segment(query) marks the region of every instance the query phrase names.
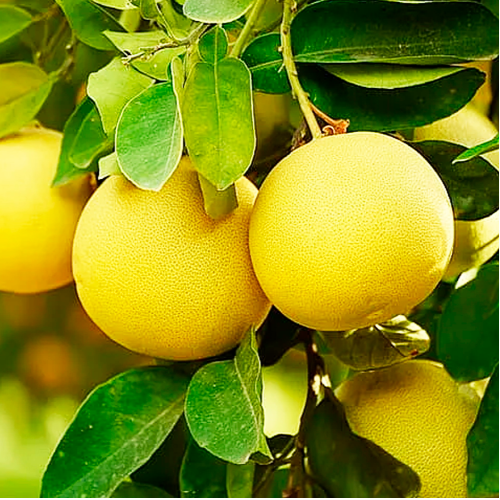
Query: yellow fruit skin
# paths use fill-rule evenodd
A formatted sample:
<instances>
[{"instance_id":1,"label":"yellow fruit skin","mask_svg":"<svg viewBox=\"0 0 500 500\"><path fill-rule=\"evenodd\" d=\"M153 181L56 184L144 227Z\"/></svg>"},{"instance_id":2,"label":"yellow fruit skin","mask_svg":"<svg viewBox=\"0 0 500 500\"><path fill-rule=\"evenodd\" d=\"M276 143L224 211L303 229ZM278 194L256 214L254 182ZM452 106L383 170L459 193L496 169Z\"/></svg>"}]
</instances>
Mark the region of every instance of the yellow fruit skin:
<instances>
[{"instance_id":1,"label":"yellow fruit skin","mask_svg":"<svg viewBox=\"0 0 500 500\"><path fill-rule=\"evenodd\" d=\"M399 460L411 467L420 477L422 487L419 496L425 498L441 497L448 498L465 497L467 493L466 484L466 470L467 458L466 437L476 417L478 401L462 394L457 383L451 378L442 365L427 360L413 360L376 371L359 373L336 389L336 394L344 405L348 421L353 431L379 445Z\"/></svg>"},{"instance_id":2,"label":"yellow fruit skin","mask_svg":"<svg viewBox=\"0 0 500 500\"><path fill-rule=\"evenodd\" d=\"M250 226L250 248L253 265L262 288L274 305L284 314L298 323L319 330L345 330L363 327L385 321L398 314L406 312L425 298L439 282L450 258L453 239L453 217L450 201L444 185L429 164L409 146L391 137L371 132L356 132L318 139L294 151L277 165L263 183L253 213Z\"/></svg>"},{"instance_id":3,"label":"yellow fruit skin","mask_svg":"<svg viewBox=\"0 0 500 500\"><path fill-rule=\"evenodd\" d=\"M62 137L60 132L42 128L28 128L0 140L0 290L19 293L40 293L57 288L72 282L71 263L71 252L74 233L79 216L92 191L88 176L63 186L52 189L51 183L56 172Z\"/></svg>"},{"instance_id":4,"label":"yellow fruit skin","mask_svg":"<svg viewBox=\"0 0 500 500\"><path fill-rule=\"evenodd\" d=\"M174 360L194 360L217 355L235 346L249 329L262 323L270 309L270 304L260 288L252 269L248 247L248 223L258 189L244 177L236 183L239 206L233 213L215 222L205 214L197 175L189 166L189 160L183 159L180 166L159 192L146 191L136 188L121 176L112 176L101 185L87 205L80 220L74 242L73 266L78 295L88 315L109 337L130 350L156 357Z\"/></svg>"},{"instance_id":5,"label":"yellow fruit skin","mask_svg":"<svg viewBox=\"0 0 500 500\"><path fill-rule=\"evenodd\" d=\"M497 211L488 217L474 221L455 221L455 235L454 248L451 260L443 279L452 279L468 269L480 266L492 257L499 248L499 212ZM429 140L443 140L459 144L468 147L472 147L488 140L496 135L497 129L489 119L472 106L468 105L449 117L420 128L415 129L414 140L418 141ZM499 165L499 151L495 151L482 155L498 169Z\"/></svg>"}]
</instances>

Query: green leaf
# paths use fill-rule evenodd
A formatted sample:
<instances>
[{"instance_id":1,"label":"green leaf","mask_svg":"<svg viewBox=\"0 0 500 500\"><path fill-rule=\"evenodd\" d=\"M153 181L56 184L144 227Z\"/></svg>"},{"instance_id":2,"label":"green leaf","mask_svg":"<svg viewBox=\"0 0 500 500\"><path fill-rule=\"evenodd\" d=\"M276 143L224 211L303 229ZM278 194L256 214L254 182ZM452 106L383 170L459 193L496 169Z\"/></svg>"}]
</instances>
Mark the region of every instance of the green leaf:
<instances>
[{"instance_id":1,"label":"green leaf","mask_svg":"<svg viewBox=\"0 0 500 500\"><path fill-rule=\"evenodd\" d=\"M239 465L230 463L227 464L226 484L228 496L230 498L251 498L253 495L253 485L255 470L255 463L250 461L249 463Z\"/></svg>"},{"instance_id":2,"label":"green leaf","mask_svg":"<svg viewBox=\"0 0 500 500\"><path fill-rule=\"evenodd\" d=\"M12 5L0 5L0 44L19 33L27 27L32 21L31 15L26 11Z\"/></svg>"},{"instance_id":3,"label":"green leaf","mask_svg":"<svg viewBox=\"0 0 500 500\"><path fill-rule=\"evenodd\" d=\"M181 496L180 487L180 481L179 477L183 458L185 454L190 436L184 416L183 414L177 422L175 426L161 445L153 454L144 465L131 474L131 479L136 482L151 484L166 491L172 496L177 498ZM175 364L179 367L179 363Z\"/></svg>"},{"instance_id":4,"label":"green leaf","mask_svg":"<svg viewBox=\"0 0 500 500\"><path fill-rule=\"evenodd\" d=\"M11 63L0 64L0 138L17 131L30 122L37 114L51 91L54 80L39 67L25 62L15 62Z\"/></svg>"},{"instance_id":5,"label":"green leaf","mask_svg":"<svg viewBox=\"0 0 500 500\"><path fill-rule=\"evenodd\" d=\"M77 38L84 43L94 48L101 50L112 50L113 46L109 40L102 33L107 30L116 31L124 31L123 27L119 24L117 20L112 16L103 8L89 0L56 0L57 4L61 7L69 23Z\"/></svg>"},{"instance_id":6,"label":"green leaf","mask_svg":"<svg viewBox=\"0 0 500 500\"><path fill-rule=\"evenodd\" d=\"M291 29L294 54L298 62L386 62L430 65L456 63L469 60L492 59L498 54L498 19L486 8L477 2L389 2L381 0L357 0L355 9L351 0L327 0L310 5L301 10L293 20Z\"/></svg>"},{"instance_id":7,"label":"green leaf","mask_svg":"<svg viewBox=\"0 0 500 500\"><path fill-rule=\"evenodd\" d=\"M113 8L119 10L123 10L134 9L135 7L131 1L129 0L92 0L93 2L103 6Z\"/></svg>"},{"instance_id":8,"label":"green leaf","mask_svg":"<svg viewBox=\"0 0 500 500\"><path fill-rule=\"evenodd\" d=\"M168 493L161 489L151 485L128 481L123 481L118 487L111 496L111 498L173 498Z\"/></svg>"},{"instance_id":9,"label":"green leaf","mask_svg":"<svg viewBox=\"0 0 500 500\"><path fill-rule=\"evenodd\" d=\"M185 46L166 48L157 51L157 46L168 43L170 41L164 32L157 30L145 32L124 33L109 31L105 31L104 34L117 48L127 56L134 55L141 55L131 60L130 64L136 69L149 76L158 80L168 80L167 72L167 68L172 59L179 55L183 54L186 50Z\"/></svg>"},{"instance_id":10,"label":"green leaf","mask_svg":"<svg viewBox=\"0 0 500 500\"><path fill-rule=\"evenodd\" d=\"M475 158L480 155L493 151L497 150L499 147L499 137L498 133L495 137L490 140L478 145L468 149L462 153L457 156L452 162L455 163L469 160Z\"/></svg>"},{"instance_id":11,"label":"green leaf","mask_svg":"<svg viewBox=\"0 0 500 500\"><path fill-rule=\"evenodd\" d=\"M218 458L199 446L195 441L191 439L188 445L183 461L180 473L180 480L181 494L183 498L227 498L226 483L226 462Z\"/></svg>"},{"instance_id":12,"label":"green leaf","mask_svg":"<svg viewBox=\"0 0 500 500\"><path fill-rule=\"evenodd\" d=\"M341 332L322 332L322 337L328 347L342 363L355 370L364 370L377 369L393 365L415 357L426 352L430 346L430 338L426 331L417 324L407 320L405 316L399 315L383 323L363 328Z\"/></svg>"},{"instance_id":13,"label":"green leaf","mask_svg":"<svg viewBox=\"0 0 500 500\"><path fill-rule=\"evenodd\" d=\"M338 402L325 398L316 408L306 430L305 441L308 452L308 461L312 476L331 497L352 498L405 497L416 496L420 488L420 482L416 473L369 440L356 436L349 428L342 405Z\"/></svg>"},{"instance_id":14,"label":"green leaf","mask_svg":"<svg viewBox=\"0 0 500 500\"><path fill-rule=\"evenodd\" d=\"M363 87L369 88L388 89L405 88L432 82L460 71L463 68L455 66L438 66L434 67L412 66L378 63L358 63L356 64L326 64L321 66L328 71L328 72L349 83Z\"/></svg>"},{"instance_id":15,"label":"green leaf","mask_svg":"<svg viewBox=\"0 0 500 500\"><path fill-rule=\"evenodd\" d=\"M226 189L245 173L252 161L256 143L253 118L250 72L241 60L234 58L225 58L214 65L204 62L197 63L189 75L185 86L182 105L182 113L186 145L193 163L198 172L220 190Z\"/></svg>"},{"instance_id":16,"label":"green leaf","mask_svg":"<svg viewBox=\"0 0 500 500\"><path fill-rule=\"evenodd\" d=\"M437 339L437 351L439 359L455 379L463 381L469 381L479 379L490 375L498 361L499 337L499 312L498 303L499 267L497 262L482 266L475 279L454 291L445 307L438 326Z\"/></svg>"},{"instance_id":17,"label":"green leaf","mask_svg":"<svg viewBox=\"0 0 500 500\"><path fill-rule=\"evenodd\" d=\"M498 496L499 490L499 450L498 446L499 438L499 369L497 365L486 389L475 423L467 437L468 459L467 469L468 483L468 497L489 497Z\"/></svg>"},{"instance_id":18,"label":"green leaf","mask_svg":"<svg viewBox=\"0 0 500 500\"><path fill-rule=\"evenodd\" d=\"M88 169L96 158L112 146L112 138L108 138L104 132L97 108L93 106L82 120L72 145L69 151L69 159L75 167L83 169Z\"/></svg>"},{"instance_id":19,"label":"green leaf","mask_svg":"<svg viewBox=\"0 0 500 500\"><path fill-rule=\"evenodd\" d=\"M215 2L212 0L186 0L183 6L183 11L184 15L193 20L208 23L224 23L236 20L244 14L251 5L253 0L218 0Z\"/></svg>"},{"instance_id":20,"label":"green leaf","mask_svg":"<svg viewBox=\"0 0 500 500\"><path fill-rule=\"evenodd\" d=\"M189 387L186 399L186 418L191 434L199 445L220 458L229 462L240 464L245 464L253 453L258 452L272 459L263 431L264 412L261 404L262 390L261 368L254 334L250 332L243 340L238 349L234 360L213 362L202 367L194 375Z\"/></svg>"},{"instance_id":21,"label":"green leaf","mask_svg":"<svg viewBox=\"0 0 500 500\"><path fill-rule=\"evenodd\" d=\"M140 7L141 18L142 16L146 20L156 20L161 14L159 6L157 4L156 0L138 0L138 4Z\"/></svg>"},{"instance_id":22,"label":"green leaf","mask_svg":"<svg viewBox=\"0 0 500 500\"><path fill-rule=\"evenodd\" d=\"M98 163L99 169L98 179L101 180L111 175L121 175L121 171L119 165L117 157L116 152L109 153L110 154L99 159Z\"/></svg>"},{"instance_id":23,"label":"green leaf","mask_svg":"<svg viewBox=\"0 0 500 500\"><path fill-rule=\"evenodd\" d=\"M63 132L63 137L57 170L54 178L52 182L52 186L59 186L67 183L93 170L90 166L87 170L76 167L70 159L70 154L76 139L88 116L97 112L93 101L86 96L76 108L65 124Z\"/></svg>"},{"instance_id":24,"label":"green leaf","mask_svg":"<svg viewBox=\"0 0 500 500\"><path fill-rule=\"evenodd\" d=\"M172 429L182 413L185 393L190 378L175 371L172 367L154 366L130 370L97 387L84 401L71 425L59 443L49 463L42 481L42 497L108 497L126 477L144 463L160 445Z\"/></svg>"},{"instance_id":25,"label":"green leaf","mask_svg":"<svg viewBox=\"0 0 500 500\"><path fill-rule=\"evenodd\" d=\"M236 190L234 184L222 191L217 190L213 185L202 176L198 175L199 182L203 197L205 211L212 219L216 220L221 218L230 213L238 206L238 202L236 194Z\"/></svg>"},{"instance_id":26,"label":"green leaf","mask_svg":"<svg viewBox=\"0 0 500 500\"><path fill-rule=\"evenodd\" d=\"M499 16L499 3L495 0L483 0L482 3L498 18Z\"/></svg>"},{"instance_id":27,"label":"green leaf","mask_svg":"<svg viewBox=\"0 0 500 500\"><path fill-rule=\"evenodd\" d=\"M457 111L469 101L484 81L484 73L472 68L463 69L449 76L421 85L398 89L374 89L362 87L348 83L315 65L299 65L299 77L304 89L308 92L313 103L326 114L333 118L350 119L349 131L369 130L382 132L417 127L445 117Z\"/></svg>"},{"instance_id":28,"label":"green leaf","mask_svg":"<svg viewBox=\"0 0 500 500\"><path fill-rule=\"evenodd\" d=\"M477 220L490 215L499 209L499 188L498 183L499 175L498 170L485 159L477 157L465 163L459 163L453 164L453 160L460 154L467 149L463 146L443 141L423 141L409 144L425 157L437 172L444 183L451 198L455 220Z\"/></svg>"},{"instance_id":29,"label":"green leaf","mask_svg":"<svg viewBox=\"0 0 500 500\"><path fill-rule=\"evenodd\" d=\"M116 150L120 168L126 177L139 188L159 191L177 167L182 154L182 126L176 97L171 82L162 82L146 89L125 106L119 121L116 132Z\"/></svg>"},{"instance_id":30,"label":"green leaf","mask_svg":"<svg viewBox=\"0 0 500 500\"><path fill-rule=\"evenodd\" d=\"M199 46L198 47L201 59L206 62L215 65L219 61L220 61L227 55L228 43L227 35L224 29L217 26L204 35L199 42Z\"/></svg>"},{"instance_id":31,"label":"green leaf","mask_svg":"<svg viewBox=\"0 0 500 500\"><path fill-rule=\"evenodd\" d=\"M281 52L278 50L281 45L280 35L276 33L268 33L255 38L247 47L243 53L241 58L248 66L252 74L252 86L254 91L260 91L270 93L285 93L290 91L290 86L284 66Z\"/></svg>"},{"instance_id":32,"label":"green leaf","mask_svg":"<svg viewBox=\"0 0 500 500\"><path fill-rule=\"evenodd\" d=\"M123 64L120 58L115 57L108 65L96 72L90 74L88 79L87 94L92 98L96 105L102 120L102 124L105 132L109 134L114 130L118 122L119 117L124 107L129 101L146 88L154 84L152 79L136 71L132 68Z\"/></svg>"}]
</instances>

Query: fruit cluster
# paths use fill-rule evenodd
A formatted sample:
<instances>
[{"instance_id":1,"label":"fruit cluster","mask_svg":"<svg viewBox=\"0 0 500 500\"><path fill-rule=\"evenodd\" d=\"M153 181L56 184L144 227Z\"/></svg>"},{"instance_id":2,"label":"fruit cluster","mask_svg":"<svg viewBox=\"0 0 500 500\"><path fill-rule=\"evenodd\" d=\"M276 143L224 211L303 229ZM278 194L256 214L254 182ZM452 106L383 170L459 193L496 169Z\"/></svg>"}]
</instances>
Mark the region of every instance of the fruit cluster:
<instances>
[{"instance_id":1,"label":"fruit cluster","mask_svg":"<svg viewBox=\"0 0 500 500\"><path fill-rule=\"evenodd\" d=\"M61 187L51 188L61 144L61 133L42 128L27 128L0 141L0 149L4 160L0 175L2 189L0 227L0 290L21 293L38 293L66 285L74 277L81 302L93 321L112 339L130 349L151 356L175 360L199 359L214 356L233 348L248 329L261 326L272 304L299 325L328 332L362 328L408 312L430 294L443 276L452 276L486 261L498 249L498 238L491 238L492 224L488 221L454 222L450 200L440 177L419 153L399 139L381 133L359 132L322 137L296 149L271 170L259 191L245 176L236 183L238 208L220 220L213 220L204 211L199 179L188 157L184 157L174 175L159 192L141 190L121 176L110 176L94 193L88 175ZM466 108L454 116L416 131L418 138L448 138L449 129L457 133L459 122L477 120L475 142L491 133L494 127L474 110ZM454 140L468 144L472 141L453 136Z\"/></svg>"}]
</instances>

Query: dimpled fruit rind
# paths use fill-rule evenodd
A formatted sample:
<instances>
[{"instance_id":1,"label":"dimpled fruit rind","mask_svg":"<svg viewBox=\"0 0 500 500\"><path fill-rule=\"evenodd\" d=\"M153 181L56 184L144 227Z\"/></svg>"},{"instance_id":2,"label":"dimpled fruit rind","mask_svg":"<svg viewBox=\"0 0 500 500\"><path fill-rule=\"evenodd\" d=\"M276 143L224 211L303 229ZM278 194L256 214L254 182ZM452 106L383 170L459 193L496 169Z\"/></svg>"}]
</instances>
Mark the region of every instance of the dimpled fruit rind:
<instances>
[{"instance_id":1,"label":"dimpled fruit rind","mask_svg":"<svg viewBox=\"0 0 500 500\"><path fill-rule=\"evenodd\" d=\"M299 324L318 330L345 330L363 327L385 321L398 314L404 314L430 294L441 278L450 258L453 244L453 214L448 194L441 180L424 158L409 146L394 138L374 132L356 132L317 139L293 151L272 170L261 187L250 222L250 251L257 278L270 301L284 314Z\"/></svg>"},{"instance_id":2,"label":"dimpled fruit rind","mask_svg":"<svg viewBox=\"0 0 500 500\"><path fill-rule=\"evenodd\" d=\"M376 443L399 460L412 468L420 477L422 487L419 497L428 498L440 497L449 498L465 497L467 493L467 480L466 476L467 454L466 437L475 420L479 401L467 397L441 364L426 360L413 360L387 368L357 374L336 389L336 394L344 406L349 424L354 432Z\"/></svg>"},{"instance_id":3,"label":"dimpled fruit rind","mask_svg":"<svg viewBox=\"0 0 500 500\"><path fill-rule=\"evenodd\" d=\"M248 223L258 189L248 180L242 177L236 184L239 207L223 219L214 221L204 212L203 200L196 173L190 166L190 161L184 158L179 167L159 192L141 190L121 176L112 176L99 187L84 211L78 226L74 244L73 266L78 294L84 308L92 320L112 339L133 351L160 358L175 360L199 359L217 355L236 346L248 329L261 325L271 307L257 281L252 268L248 248Z\"/></svg>"},{"instance_id":4,"label":"dimpled fruit rind","mask_svg":"<svg viewBox=\"0 0 500 500\"><path fill-rule=\"evenodd\" d=\"M72 243L77 223L82 210L92 192L89 176L85 175L57 188L51 185L57 169L62 139L60 132L40 127L27 127L0 140L0 291L19 293L41 293L61 287L72 281L71 260Z\"/></svg>"}]
</instances>

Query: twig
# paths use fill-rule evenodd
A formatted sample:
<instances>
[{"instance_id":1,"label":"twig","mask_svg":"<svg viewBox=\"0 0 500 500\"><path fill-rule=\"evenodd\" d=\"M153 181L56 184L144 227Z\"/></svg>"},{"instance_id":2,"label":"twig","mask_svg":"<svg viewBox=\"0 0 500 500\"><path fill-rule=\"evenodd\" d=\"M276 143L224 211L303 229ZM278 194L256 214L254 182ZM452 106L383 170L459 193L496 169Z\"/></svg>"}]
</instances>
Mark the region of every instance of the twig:
<instances>
[{"instance_id":1,"label":"twig","mask_svg":"<svg viewBox=\"0 0 500 500\"><path fill-rule=\"evenodd\" d=\"M150 57L161 50L183 46L188 46L194 42L202 33L210 27L210 25L203 24L199 24L186 38L173 40L158 44L152 47L145 47L140 49L139 52L122 57L123 63L128 64L137 59L144 57Z\"/></svg>"},{"instance_id":2,"label":"twig","mask_svg":"<svg viewBox=\"0 0 500 500\"><path fill-rule=\"evenodd\" d=\"M291 34L290 29L294 11L296 10L296 5L295 0L284 0L283 15L280 32L281 34L281 44L284 64L293 93L299 103L300 108L310 130L313 140L321 137L322 133L311 106L308 96L302 88L299 80L292 49L291 42Z\"/></svg>"},{"instance_id":3,"label":"twig","mask_svg":"<svg viewBox=\"0 0 500 500\"><path fill-rule=\"evenodd\" d=\"M259 17L267 1L268 0L255 0L254 5L246 21L244 26L232 48L230 55L232 57L239 58L247 42L250 37L255 24Z\"/></svg>"}]
</instances>

